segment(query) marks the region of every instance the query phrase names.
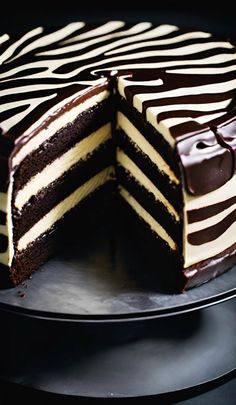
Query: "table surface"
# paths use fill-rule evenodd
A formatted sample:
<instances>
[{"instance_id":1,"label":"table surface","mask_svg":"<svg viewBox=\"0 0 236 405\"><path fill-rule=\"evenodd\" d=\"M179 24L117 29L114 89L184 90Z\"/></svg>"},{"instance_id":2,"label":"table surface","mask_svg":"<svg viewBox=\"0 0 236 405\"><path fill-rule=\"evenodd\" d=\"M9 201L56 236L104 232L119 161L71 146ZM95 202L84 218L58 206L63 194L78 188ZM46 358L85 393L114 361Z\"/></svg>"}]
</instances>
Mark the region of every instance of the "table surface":
<instances>
[{"instance_id":1,"label":"table surface","mask_svg":"<svg viewBox=\"0 0 236 405\"><path fill-rule=\"evenodd\" d=\"M180 25L182 24L195 27L213 32L217 34L236 38L235 19L235 14L232 12L233 2L225 0L223 8L221 2L214 2L210 0L203 1L199 0L195 7L190 1L182 1L166 0L156 7L148 0L145 1L145 6L127 6L127 2L121 0L116 4L112 3L108 8L102 0L93 4L90 0L89 5L82 5L69 0L64 5L53 0L42 0L38 3L25 0L18 2L8 0L5 5L5 10L0 15L0 32L9 32L9 21L12 21L12 28L25 30L39 24L42 25L61 24L77 20L90 20L97 21L114 19L118 20L123 19L128 21L143 20L150 20ZM236 371L229 376L225 377L221 382L211 386L209 390L205 392L193 392L176 396L167 400L153 398L145 399L145 403L155 401L155 404L206 405L235 405L236 401ZM52 403L55 399L57 404L65 403L70 404L88 402L81 400L64 398L37 392L32 390L4 384L0 382L0 405L12 404L17 396L17 402L25 401L24 403L43 404ZM129 402L136 403L137 399L133 399ZM105 401L99 400L99 405ZM47 12L44 11L47 4Z\"/></svg>"}]
</instances>

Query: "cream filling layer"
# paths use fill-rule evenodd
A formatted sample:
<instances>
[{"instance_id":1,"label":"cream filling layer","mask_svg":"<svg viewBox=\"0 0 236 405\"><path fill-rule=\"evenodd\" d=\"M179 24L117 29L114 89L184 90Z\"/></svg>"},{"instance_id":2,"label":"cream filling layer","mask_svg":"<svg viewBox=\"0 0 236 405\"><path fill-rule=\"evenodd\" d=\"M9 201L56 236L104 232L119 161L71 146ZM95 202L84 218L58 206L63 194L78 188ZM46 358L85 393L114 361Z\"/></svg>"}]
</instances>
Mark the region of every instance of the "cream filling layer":
<instances>
[{"instance_id":1,"label":"cream filling layer","mask_svg":"<svg viewBox=\"0 0 236 405\"><path fill-rule=\"evenodd\" d=\"M134 177L136 181L140 184L149 192L154 196L156 200L160 201L165 207L169 214L174 217L176 221L179 221L180 219L179 215L172 205L169 202L159 190L151 181L139 168L120 148L119 149L118 147L116 156L117 160L118 163Z\"/></svg>"},{"instance_id":2,"label":"cream filling layer","mask_svg":"<svg viewBox=\"0 0 236 405\"><path fill-rule=\"evenodd\" d=\"M236 208L236 203L234 205L215 215L203 220L189 224L187 220L187 215L185 215L184 233L183 237L184 245L184 266L185 268L192 265L215 256L231 246L235 243L236 227L236 221L224 232L217 238L212 241L199 245L191 245L188 241L188 235L193 232L204 230L207 232L207 228L220 222ZM199 196L191 196L185 192L184 194L185 212L206 207L223 202L235 196L236 184L236 174L229 181L219 188L207 194Z\"/></svg>"},{"instance_id":3,"label":"cream filling layer","mask_svg":"<svg viewBox=\"0 0 236 405\"><path fill-rule=\"evenodd\" d=\"M145 138L124 114L118 111L117 116L117 128L121 128L136 146L138 148L151 159L152 162L157 166L159 171L163 172L169 177L170 181L176 183L174 184L179 184L179 180L169 166L162 157L155 149Z\"/></svg>"},{"instance_id":4,"label":"cream filling layer","mask_svg":"<svg viewBox=\"0 0 236 405\"><path fill-rule=\"evenodd\" d=\"M7 211L7 193L0 192L0 211L4 212L5 214Z\"/></svg>"},{"instance_id":5,"label":"cream filling layer","mask_svg":"<svg viewBox=\"0 0 236 405\"><path fill-rule=\"evenodd\" d=\"M50 139L56 132L63 128L70 123L71 123L82 113L88 109L98 104L104 100L110 95L109 91L105 90L90 98L76 106L72 107L69 111L67 111L63 114L51 122L47 127L43 129L36 135L31 138L19 149L18 153L14 156L12 161L13 167L18 165L26 156L38 148L46 141Z\"/></svg>"},{"instance_id":6,"label":"cream filling layer","mask_svg":"<svg viewBox=\"0 0 236 405\"><path fill-rule=\"evenodd\" d=\"M176 244L163 227L145 210L132 195L128 193L128 192L125 188L121 187L120 187L119 191L121 195L134 210L138 215L140 217L145 221L156 234L168 244L172 251L173 250L177 250L177 248Z\"/></svg>"},{"instance_id":7,"label":"cream filling layer","mask_svg":"<svg viewBox=\"0 0 236 405\"><path fill-rule=\"evenodd\" d=\"M113 177L114 173L114 168L110 166L97 174L81 186L65 199L58 204L51 210L39 221L28 231L22 236L18 242L17 247L18 251L22 251L27 248L27 246L41 236L46 232L59 220L69 211L72 209L81 201L94 191L100 186L104 184Z\"/></svg>"},{"instance_id":8,"label":"cream filling layer","mask_svg":"<svg viewBox=\"0 0 236 405\"><path fill-rule=\"evenodd\" d=\"M28 182L23 188L19 190L16 196L14 204L17 209L21 209L29 200L33 196L37 194L41 189L46 188L50 184L59 178L81 160L84 160L87 156L95 151L99 146L107 141L111 136L111 125L112 124L108 123L103 126L79 142L73 147L53 162L45 167L42 171L38 173L28 181Z\"/></svg>"}]
</instances>

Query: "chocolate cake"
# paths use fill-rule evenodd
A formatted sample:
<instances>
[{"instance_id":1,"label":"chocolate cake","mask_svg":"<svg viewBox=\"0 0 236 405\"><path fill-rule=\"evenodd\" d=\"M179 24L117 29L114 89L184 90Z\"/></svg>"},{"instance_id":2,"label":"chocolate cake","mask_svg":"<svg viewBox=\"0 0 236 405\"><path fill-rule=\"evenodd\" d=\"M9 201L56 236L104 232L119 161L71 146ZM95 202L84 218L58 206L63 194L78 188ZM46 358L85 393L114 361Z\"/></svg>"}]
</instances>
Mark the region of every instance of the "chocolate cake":
<instances>
[{"instance_id":1,"label":"chocolate cake","mask_svg":"<svg viewBox=\"0 0 236 405\"><path fill-rule=\"evenodd\" d=\"M160 257L166 257L170 275L179 291L198 285L215 277L231 267L236 261L236 112L235 108L236 80L236 49L230 41L199 30L184 29L169 24L157 25L147 22L128 24L122 21L112 21L99 24L71 23L63 27L49 28L38 27L26 33L1 35L0 78L0 275L2 285L16 285L25 279L55 252L55 235L69 216L98 193L116 188L117 196L135 219L140 229L144 227L153 243L153 260L160 264Z\"/></svg>"}]
</instances>

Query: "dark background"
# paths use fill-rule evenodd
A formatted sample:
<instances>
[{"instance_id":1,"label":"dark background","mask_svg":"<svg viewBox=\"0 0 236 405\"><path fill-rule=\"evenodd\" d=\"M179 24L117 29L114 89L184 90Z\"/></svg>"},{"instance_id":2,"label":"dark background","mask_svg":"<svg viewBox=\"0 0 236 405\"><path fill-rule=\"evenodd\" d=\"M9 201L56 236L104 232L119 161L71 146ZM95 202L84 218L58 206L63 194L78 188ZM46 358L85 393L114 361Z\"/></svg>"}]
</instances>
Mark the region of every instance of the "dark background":
<instances>
[{"instance_id":1,"label":"dark background","mask_svg":"<svg viewBox=\"0 0 236 405\"><path fill-rule=\"evenodd\" d=\"M163 0L159 1L141 0L140 4L134 1L122 0L112 0L108 2L103 0L92 1L84 0L73 1L69 0L50 0L30 1L25 0L17 1L7 0L1 2L0 13L0 32L23 31L39 25L54 26L78 20L93 21L101 21L113 19L118 20L125 20L130 22L141 21L152 21L158 23L167 23L191 27L209 31L220 36L236 38L236 15L233 9L234 2L226 0L216 1L205 0L187 1ZM232 405L236 404L236 382L234 378L229 381L222 381L222 386L213 389L204 394L196 393L192 399L186 397L182 405ZM15 400L19 403L46 404L59 403L69 403L58 398L46 397L45 395L5 386L0 384L0 405L10 404ZM176 401L180 403L185 398L180 398ZM158 404L155 398L154 403ZM162 405L167 402L162 401Z\"/></svg>"},{"instance_id":2,"label":"dark background","mask_svg":"<svg viewBox=\"0 0 236 405\"><path fill-rule=\"evenodd\" d=\"M4 4L4 12L1 8L0 17L0 30L3 32L13 30L27 29L36 25L56 25L78 20L95 21L100 21L110 19L123 19L127 21L154 21L158 23L169 23L200 28L204 30L210 30L215 33L220 35L236 37L236 16L233 8L234 2L227 0L197 0L193 1L189 0L151 0L109 0L79 0L75 1L67 0L21 0L19 1L7 0L1 3L2 7Z\"/></svg>"}]
</instances>

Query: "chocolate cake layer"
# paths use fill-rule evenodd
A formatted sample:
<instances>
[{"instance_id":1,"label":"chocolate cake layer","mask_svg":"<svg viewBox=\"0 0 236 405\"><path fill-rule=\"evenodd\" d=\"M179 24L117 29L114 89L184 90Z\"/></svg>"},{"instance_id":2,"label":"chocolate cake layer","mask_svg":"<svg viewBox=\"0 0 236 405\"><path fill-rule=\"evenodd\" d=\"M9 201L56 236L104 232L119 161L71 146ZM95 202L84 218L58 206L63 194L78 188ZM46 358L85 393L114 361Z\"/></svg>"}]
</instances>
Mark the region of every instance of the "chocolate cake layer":
<instances>
[{"instance_id":1,"label":"chocolate cake layer","mask_svg":"<svg viewBox=\"0 0 236 405\"><path fill-rule=\"evenodd\" d=\"M129 171L125 170L122 166L118 164L117 167L117 179L119 184L127 190L146 211L164 228L167 233L176 243L181 251L182 239L182 222L177 222L174 217L170 215L168 211L161 201L158 201L150 190L148 190L131 175Z\"/></svg>"},{"instance_id":2,"label":"chocolate cake layer","mask_svg":"<svg viewBox=\"0 0 236 405\"><path fill-rule=\"evenodd\" d=\"M16 243L24 234L26 232L56 205L67 197L79 187L100 171L113 164L111 150L112 152L112 141L110 140L104 143L92 154L85 160L81 160L61 177L47 187L40 190L38 194L34 195L24 207L18 213L18 209L14 209L13 219L14 229L14 239Z\"/></svg>"},{"instance_id":3,"label":"chocolate cake layer","mask_svg":"<svg viewBox=\"0 0 236 405\"><path fill-rule=\"evenodd\" d=\"M180 174L179 163L175 150L166 142L161 133L160 133L148 122L146 120L143 115L139 112L131 105L127 104L126 100L120 97L117 97L117 110L124 114L129 120L153 147L153 148L159 152L167 164L168 164L175 174L177 178L180 178Z\"/></svg>"},{"instance_id":4,"label":"chocolate cake layer","mask_svg":"<svg viewBox=\"0 0 236 405\"><path fill-rule=\"evenodd\" d=\"M121 148L153 183L155 184L162 193L171 203L175 208L178 213L180 213L182 209L182 191L180 185L174 184L164 172L159 170L158 166L154 164L148 155L144 153L142 149L139 149L135 143L127 136L123 130L117 129L116 132L116 140L117 146Z\"/></svg>"}]
</instances>

